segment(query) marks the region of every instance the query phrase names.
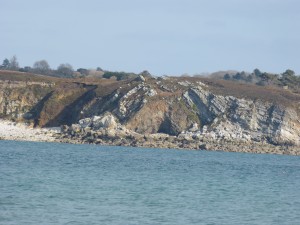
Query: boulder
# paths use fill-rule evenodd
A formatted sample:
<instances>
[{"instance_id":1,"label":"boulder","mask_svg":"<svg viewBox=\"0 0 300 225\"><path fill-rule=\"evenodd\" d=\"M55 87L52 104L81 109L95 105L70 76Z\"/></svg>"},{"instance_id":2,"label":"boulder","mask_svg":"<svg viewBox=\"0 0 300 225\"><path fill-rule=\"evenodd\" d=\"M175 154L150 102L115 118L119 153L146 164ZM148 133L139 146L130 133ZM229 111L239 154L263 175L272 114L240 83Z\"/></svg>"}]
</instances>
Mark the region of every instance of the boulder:
<instances>
[{"instance_id":1,"label":"boulder","mask_svg":"<svg viewBox=\"0 0 300 225\"><path fill-rule=\"evenodd\" d=\"M195 132L199 130L199 128L198 123L193 123L191 128L188 130L191 132Z\"/></svg>"},{"instance_id":2,"label":"boulder","mask_svg":"<svg viewBox=\"0 0 300 225\"><path fill-rule=\"evenodd\" d=\"M81 130L81 126L78 124L72 124L70 128L71 128L71 132L72 131L75 133L79 133Z\"/></svg>"},{"instance_id":3,"label":"boulder","mask_svg":"<svg viewBox=\"0 0 300 225\"><path fill-rule=\"evenodd\" d=\"M95 129L106 128L113 129L117 128L117 123L115 117L111 114L109 113L105 115L100 117L101 116L94 116L92 120L93 124L92 126L94 130Z\"/></svg>"},{"instance_id":4,"label":"boulder","mask_svg":"<svg viewBox=\"0 0 300 225\"><path fill-rule=\"evenodd\" d=\"M90 127L92 123L92 119L90 118L86 118L79 120L79 122L78 122L81 127L83 128Z\"/></svg>"}]
</instances>

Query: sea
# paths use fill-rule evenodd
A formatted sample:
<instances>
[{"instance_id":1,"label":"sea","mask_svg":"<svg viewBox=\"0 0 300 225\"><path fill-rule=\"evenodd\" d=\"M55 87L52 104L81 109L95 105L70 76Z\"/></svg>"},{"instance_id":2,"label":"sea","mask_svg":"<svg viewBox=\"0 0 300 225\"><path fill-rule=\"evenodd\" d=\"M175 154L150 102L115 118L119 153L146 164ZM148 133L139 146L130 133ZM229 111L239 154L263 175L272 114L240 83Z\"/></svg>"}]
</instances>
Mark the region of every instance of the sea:
<instances>
[{"instance_id":1,"label":"sea","mask_svg":"<svg viewBox=\"0 0 300 225\"><path fill-rule=\"evenodd\" d=\"M300 225L300 156L238 153L187 150L159 149L67 144L6 141L0 141L0 224L42 224L59 224L148 225L177 225L201 224L208 225L286 225Z\"/></svg>"}]
</instances>

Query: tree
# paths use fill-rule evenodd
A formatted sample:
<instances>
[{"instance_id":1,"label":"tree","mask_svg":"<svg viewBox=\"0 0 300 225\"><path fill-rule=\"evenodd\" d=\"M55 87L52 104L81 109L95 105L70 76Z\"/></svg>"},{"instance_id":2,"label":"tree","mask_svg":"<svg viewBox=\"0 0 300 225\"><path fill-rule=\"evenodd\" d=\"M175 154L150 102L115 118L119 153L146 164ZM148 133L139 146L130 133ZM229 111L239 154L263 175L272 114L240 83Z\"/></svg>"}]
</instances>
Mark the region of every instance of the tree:
<instances>
[{"instance_id":1,"label":"tree","mask_svg":"<svg viewBox=\"0 0 300 225\"><path fill-rule=\"evenodd\" d=\"M241 72L236 73L233 77L233 79L240 80L246 80L247 78L247 74L243 71Z\"/></svg>"},{"instance_id":2,"label":"tree","mask_svg":"<svg viewBox=\"0 0 300 225\"><path fill-rule=\"evenodd\" d=\"M152 77L152 76L149 71L145 70L143 71L138 75L141 75L145 77Z\"/></svg>"},{"instance_id":3,"label":"tree","mask_svg":"<svg viewBox=\"0 0 300 225\"><path fill-rule=\"evenodd\" d=\"M79 68L78 70L77 68L77 72L78 72L83 76L87 76L89 74L89 70L83 68Z\"/></svg>"},{"instance_id":4,"label":"tree","mask_svg":"<svg viewBox=\"0 0 300 225\"><path fill-rule=\"evenodd\" d=\"M10 59L10 63L9 68L11 70L18 70L19 68L19 64L17 60L17 57L15 55Z\"/></svg>"},{"instance_id":5,"label":"tree","mask_svg":"<svg viewBox=\"0 0 300 225\"><path fill-rule=\"evenodd\" d=\"M223 78L225 79L223 80L230 80L231 78L231 77L228 73L226 74L225 74Z\"/></svg>"},{"instance_id":6,"label":"tree","mask_svg":"<svg viewBox=\"0 0 300 225\"><path fill-rule=\"evenodd\" d=\"M32 68L28 66L23 67L25 68L20 68L19 71L22 72L32 72Z\"/></svg>"},{"instance_id":7,"label":"tree","mask_svg":"<svg viewBox=\"0 0 300 225\"><path fill-rule=\"evenodd\" d=\"M7 68L8 70L10 66L10 62L6 57L3 61L2 66L1 64L1 69L7 70Z\"/></svg>"},{"instance_id":8,"label":"tree","mask_svg":"<svg viewBox=\"0 0 300 225\"><path fill-rule=\"evenodd\" d=\"M59 76L69 78L73 77L73 72L74 72L73 68L70 64L66 63L67 64L60 64L57 69L57 72Z\"/></svg>"},{"instance_id":9,"label":"tree","mask_svg":"<svg viewBox=\"0 0 300 225\"><path fill-rule=\"evenodd\" d=\"M39 60L41 61L36 61L33 65L34 72L47 75L47 73L48 75L50 71L50 67L47 61L45 60Z\"/></svg>"},{"instance_id":10,"label":"tree","mask_svg":"<svg viewBox=\"0 0 300 225\"><path fill-rule=\"evenodd\" d=\"M281 75L286 76L295 76L295 72L292 70L288 69Z\"/></svg>"},{"instance_id":11,"label":"tree","mask_svg":"<svg viewBox=\"0 0 300 225\"><path fill-rule=\"evenodd\" d=\"M256 70L255 68L253 72L256 77L260 77L262 74L262 72L258 69L256 67Z\"/></svg>"}]
</instances>

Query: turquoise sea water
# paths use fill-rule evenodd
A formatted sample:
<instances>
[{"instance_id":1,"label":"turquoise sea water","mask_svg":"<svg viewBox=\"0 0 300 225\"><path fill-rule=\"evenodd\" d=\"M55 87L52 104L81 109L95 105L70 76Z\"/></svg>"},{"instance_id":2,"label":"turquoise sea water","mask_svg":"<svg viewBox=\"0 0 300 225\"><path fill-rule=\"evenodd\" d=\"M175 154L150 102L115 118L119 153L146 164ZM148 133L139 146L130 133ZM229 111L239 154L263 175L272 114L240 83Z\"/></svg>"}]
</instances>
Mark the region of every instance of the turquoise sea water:
<instances>
[{"instance_id":1,"label":"turquoise sea water","mask_svg":"<svg viewBox=\"0 0 300 225\"><path fill-rule=\"evenodd\" d=\"M252 224L263 225L276 224L281 225L288 224L295 225L300 224L300 157L294 156L248 154L199 151L150 149L85 145L73 145L67 144L0 141L0 224L116 224L120 225L133 224L140 225L151 224L168 224L172 225L205 224L235 225Z\"/></svg>"}]
</instances>

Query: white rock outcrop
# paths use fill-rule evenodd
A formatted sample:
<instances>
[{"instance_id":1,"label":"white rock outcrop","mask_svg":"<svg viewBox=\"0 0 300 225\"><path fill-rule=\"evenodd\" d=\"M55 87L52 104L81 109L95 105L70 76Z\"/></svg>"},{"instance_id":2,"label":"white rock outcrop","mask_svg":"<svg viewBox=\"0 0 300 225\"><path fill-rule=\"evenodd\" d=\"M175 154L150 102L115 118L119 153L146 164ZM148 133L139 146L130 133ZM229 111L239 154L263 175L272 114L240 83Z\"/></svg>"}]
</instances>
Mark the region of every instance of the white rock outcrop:
<instances>
[{"instance_id":1,"label":"white rock outcrop","mask_svg":"<svg viewBox=\"0 0 300 225\"><path fill-rule=\"evenodd\" d=\"M268 142L279 144L290 143L298 145L300 144L300 122L298 119L297 112L292 108L288 108L270 103L260 101L256 101L230 96L226 96L216 95L202 88L201 86L191 88L183 95L187 103L192 107L196 107L199 113L203 127L201 135L208 137L219 139L250 141L248 140L261 141L268 140Z\"/></svg>"}]
</instances>

